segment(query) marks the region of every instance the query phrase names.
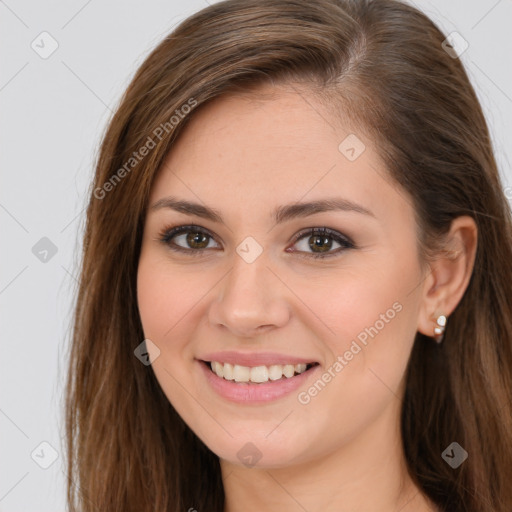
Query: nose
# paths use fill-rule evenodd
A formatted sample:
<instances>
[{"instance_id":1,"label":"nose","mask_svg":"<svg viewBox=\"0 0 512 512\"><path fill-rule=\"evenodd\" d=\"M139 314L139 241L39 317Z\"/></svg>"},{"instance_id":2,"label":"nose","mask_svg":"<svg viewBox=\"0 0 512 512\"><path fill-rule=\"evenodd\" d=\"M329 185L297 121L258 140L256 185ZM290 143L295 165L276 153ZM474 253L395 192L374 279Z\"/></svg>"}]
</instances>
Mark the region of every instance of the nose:
<instances>
[{"instance_id":1,"label":"nose","mask_svg":"<svg viewBox=\"0 0 512 512\"><path fill-rule=\"evenodd\" d=\"M286 297L286 288L283 284L269 268L267 259L262 255L250 264L235 254L233 267L215 289L217 290L217 295L210 305L209 316L210 323L215 326L222 326L238 337L249 337L261 334L286 325L290 317L290 305Z\"/></svg>"}]
</instances>

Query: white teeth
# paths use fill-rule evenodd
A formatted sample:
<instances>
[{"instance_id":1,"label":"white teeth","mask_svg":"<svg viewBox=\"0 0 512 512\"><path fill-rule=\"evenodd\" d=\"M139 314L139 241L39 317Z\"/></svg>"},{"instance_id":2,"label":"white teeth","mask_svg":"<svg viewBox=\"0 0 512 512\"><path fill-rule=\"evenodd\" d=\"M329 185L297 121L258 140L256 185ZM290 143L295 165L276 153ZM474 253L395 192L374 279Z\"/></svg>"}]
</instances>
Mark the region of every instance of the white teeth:
<instances>
[{"instance_id":1,"label":"white teeth","mask_svg":"<svg viewBox=\"0 0 512 512\"><path fill-rule=\"evenodd\" d=\"M250 378L250 368L244 366L234 365L233 369L233 373L234 379L237 382L249 382Z\"/></svg>"},{"instance_id":2,"label":"white teeth","mask_svg":"<svg viewBox=\"0 0 512 512\"><path fill-rule=\"evenodd\" d=\"M268 375L271 381L272 380L277 380L281 378L282 378L282 365L273 365L269 367L268 371Z\"/></svg>"},{"instance_id":3,"label":"white teeth","mask_svg":"<svg viewBox=\"0 0 512 512\"><path fill-rule=\"evenodd\" d=\"M252 367L250 370L250 381L253 382L258 383L267 382L269 377L269 373L267 367L263 366L259 366L257 367Z\"/></svg>"},{"instance_id":4,"label":"white teeth","mask_svg":"<svg viewBox=\"0 0 512 512\"><path fill-rule=\"evenodd\" d=\"M295 367L295 372L301 374L299 373L303 373L306 370L307 366L306 364L296 364Z\"/></svg>"},{"instance_id":5,"label":"white teeth","mask_svg":"<svg viewBox=\"0 0 512 512\"><path fill-rule=\"evenodd\" d=\"M237 382L246 382L261 383L278 380L284 377L291 378L296 374L300 374L306 371L307 365L302 363L298 364L277 365L265 366L249 367L213 361L210 364L212 371L218 376L227 380L233 380Z\"/></svg>"},{"instance_id":6,"label":"white teeth","mask_svg":"<svg viewBox=\"0 0 512 512\"><path fill-rule=\"evenodd\" d=\"M283 368L283 375L288 378L294 377L293 376L295 372L295 368L294 365L284 365Z\"/></svg>"},{"instance_id":7,"label":"white teeth","mask_svg":"<svg viewBox=\"0 0 512 512\"><path fill-rule=\"evenodd\" d=\"M222 369L223 367L223 375L216 372L219 377L222 377L227 380L234 380L234 378L233 365L226 363L223 365L221 363L217 363Z\"/></svg>"},{"instance_id":8,"label":"white teeth","mask_svg":"<svg viewBox=\"0 0 512 512\"><path fill-rule=\"evenodd\" d=\"M224 375L224 366L218 362L215 361L211 363L211 367L214 372L220 377L223 377Z\"/></svg>"}]
</instances>

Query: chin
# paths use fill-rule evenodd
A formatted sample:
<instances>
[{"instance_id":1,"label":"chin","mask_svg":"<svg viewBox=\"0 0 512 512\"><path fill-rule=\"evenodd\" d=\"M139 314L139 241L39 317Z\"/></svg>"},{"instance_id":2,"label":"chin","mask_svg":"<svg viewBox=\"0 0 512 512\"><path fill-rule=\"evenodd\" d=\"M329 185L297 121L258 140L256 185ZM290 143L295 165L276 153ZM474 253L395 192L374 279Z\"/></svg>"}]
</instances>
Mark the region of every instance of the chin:
<instances>
[{"instance_id":1,"label":"chin","mask_svg":"<svg viewBox=\"0 0 512 512\"><path fill-rule=\"evenodd\" d=\"M245 438L240 437L236 440L229 438L225 444L220 445L218 441L208 445L209 449L221 459L231 464L250 468L269 469L286 467L298 462L300 457L299 448L295 449L291 446L287 446L283 447L281 442L273 442L269 440L259 440L246 435Z\"/></svg>"}]
</instances>

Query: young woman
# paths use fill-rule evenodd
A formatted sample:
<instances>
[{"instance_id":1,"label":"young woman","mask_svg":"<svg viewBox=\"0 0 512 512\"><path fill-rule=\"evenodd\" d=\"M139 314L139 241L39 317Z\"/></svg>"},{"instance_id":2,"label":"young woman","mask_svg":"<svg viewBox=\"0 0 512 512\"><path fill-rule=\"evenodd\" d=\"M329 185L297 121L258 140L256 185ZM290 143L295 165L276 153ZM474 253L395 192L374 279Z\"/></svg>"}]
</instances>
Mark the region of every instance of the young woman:
<instances>
[{"instance_id":1,"label":"young woman","mask_svg":"<svg viewBox=\"0 0 512 512\"><path fill-rule=\"evenodd\" d=\"M70 511L235 511L510 512L512 508L512 222L482 111L464 68L438 28L417 9L394 0L228 0L208 7L181 23L145 60L128 88L103 140L90 199L68 377L66 416Z\"/></svg>"}]
</instances>

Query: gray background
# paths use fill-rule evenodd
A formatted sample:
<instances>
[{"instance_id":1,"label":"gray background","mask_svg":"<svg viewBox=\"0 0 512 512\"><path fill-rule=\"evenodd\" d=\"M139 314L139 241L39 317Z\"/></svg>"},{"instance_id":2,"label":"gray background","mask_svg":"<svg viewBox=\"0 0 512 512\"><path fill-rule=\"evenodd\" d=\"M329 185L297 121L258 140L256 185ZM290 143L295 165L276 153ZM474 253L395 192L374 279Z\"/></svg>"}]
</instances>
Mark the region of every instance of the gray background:
<instances>
[{"instance_id":1,"label":"gray background","mask_svg":"<svg viewBox=\"0 0 512 512\"><path fill-rule=\"evenodd\" d=\"M65 358L69 344L69 322L76 281L78 256L84 217L84 208L97 150L105 126L135 70L155 45L179 22L208 3L204 0L152 0L147 2L90 0L22 2L0 0L1 63L0 68L0 153L1 157L0 220L1 228L0 303L2 352L0 374L0 512L65 510L65 481L63 447L62 395L65 373ZM490 125L496 153L508 197L512 198L511 150L512 146L512 74L510 60L512 52L512 0L422 0L413 3L440 25L446 34L457 30L470 45L461 57L475 86ZM45 60L30 46L34 40L39 52L51 50L51 39L39 35L46 30L58 44L57 50Z\"/></svg>"}]
</instances>

